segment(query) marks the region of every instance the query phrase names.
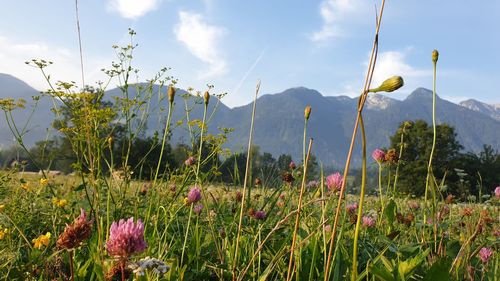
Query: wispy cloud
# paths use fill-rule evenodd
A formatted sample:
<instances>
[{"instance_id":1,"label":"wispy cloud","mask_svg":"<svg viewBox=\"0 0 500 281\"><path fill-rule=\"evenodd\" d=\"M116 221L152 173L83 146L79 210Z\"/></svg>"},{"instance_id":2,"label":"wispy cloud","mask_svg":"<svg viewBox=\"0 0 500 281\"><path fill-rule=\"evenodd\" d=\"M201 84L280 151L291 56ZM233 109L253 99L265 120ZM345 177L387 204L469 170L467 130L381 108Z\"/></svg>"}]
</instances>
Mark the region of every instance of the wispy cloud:
<instances>
[{"instance_id":1,"label":"wispy cloud","mask_svg":"<svg viewBox=\"0 0 500 281\"><path fill-rule=\"evenodd\" d=\"M377 86L389 77L396 75L402 76L405 81L405 86L403 92L411 91L418 87L423 86L423 78L431 76L433 72L429 69L419 69L412 66L407 62L407 56L412 48L409 48L404 51L388 51L379 53L376 65L372 82L372 86ZM369 64L365 61L365 65Z\"/></svg>"},{"instance_id":2,"label":"wispy cloud","mask_svg":"<svg viewBox=\"0 0 500 281\"><path fill-rule=\"evenodd\" d=\"M174 28L174 32L178 41L182 42L193 55L209 65L209 69L201 75L203 78L219 76L227 72L227 64L220 52L219 43L225 32L224 28L208 24L201 14L183 11L179 12L180 21Z\"/></svg>"},{"instance_id":3,"label":"wispy cloud","mask_svg":"<svg viewBox=\"0 0 500 281\"><path fill-rule=\"evenodd\" d=\"M360 8L361 0L325 0L321 2L319 9L323 22L322 28L318 31L314 32L310 35L310 39L314 42L318 42L319 43L327 41L335 37L341 36L345 32L342 26L343 21L359 17L359 13L363 10Z\"/></svg>"},{"instance_id":4,"label":"wispy cloud","mask_svg":"<svg viewBox=\"0 0 500 281\"><path fill-rule=\"evenodd\" d=\"M155 10L160 4L161 0L108 0L108 8L113 11L118 12L122 17L130 19L136 19L146 14L151 11Z\"/></svg>"}]
</instances>

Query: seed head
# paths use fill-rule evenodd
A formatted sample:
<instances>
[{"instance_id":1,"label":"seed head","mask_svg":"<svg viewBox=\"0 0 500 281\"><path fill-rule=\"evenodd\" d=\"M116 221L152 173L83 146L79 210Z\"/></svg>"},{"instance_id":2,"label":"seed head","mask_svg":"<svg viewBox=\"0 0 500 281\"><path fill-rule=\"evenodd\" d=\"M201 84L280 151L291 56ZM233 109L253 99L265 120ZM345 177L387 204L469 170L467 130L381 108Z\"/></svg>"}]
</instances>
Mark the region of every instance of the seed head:
<instances>
[{"instance_id":1,"label":"seed head","mask_svg":"<svg viewBox=\"0 0 500 281\"><path fill-rule=\"evenodd\" d=\"M370 89L369 92L375 92L373 93L380 92L392 92L402 87L404 84L403 78L400 76L394 76L392 77L387 79L378 87L374 89Z\"/></svg>"}]
</instances>

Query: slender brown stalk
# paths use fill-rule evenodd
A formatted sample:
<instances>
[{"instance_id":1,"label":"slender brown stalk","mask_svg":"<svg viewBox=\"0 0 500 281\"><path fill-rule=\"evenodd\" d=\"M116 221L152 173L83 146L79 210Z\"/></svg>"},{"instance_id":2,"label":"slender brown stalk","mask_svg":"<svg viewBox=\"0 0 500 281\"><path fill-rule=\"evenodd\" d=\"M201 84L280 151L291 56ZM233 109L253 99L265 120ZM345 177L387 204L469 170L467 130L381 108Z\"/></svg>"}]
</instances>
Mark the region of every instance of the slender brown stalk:
<instances>
[{"instance_id":1,"label":"slender brown stalk","mask_svg":"<svg viewBox=\"0 0 500 281\"><path fill-rule=\"evenodd\" d=\"M366 76L364 88L360 98L360 102L358 105L358 109L350 145L346 161L341 189L334 219L334 222L330 238L330 245L329 247L327 261L324 274L324 281L329 279L330 268L332 261L332 253L335 242L335 237L338 224L339 216L343 198L349 169L353 150L361 114L371 83L378 53L378 36L385 4L385 0L382 0L382 4L378 14L375 33L375 36L372 48L370 59Z\"/></svg>"},{"instance_id":2,"label":"slender brown stalk","mask_svg":"<svg viewBox=\"0 0 500 281\"><path fill-rule=\"evenodd\" d=\"M69 251L68 251L70 267L70 276L71 274L70 280L73 281L74 281L74 268L73 255L73 251L71 250Z\"/></svg>"},{"instance_id":3,"label":"slender brown stalk","mask_svg":"<svg viewBox=\"0 0 500 281\"><path fill-rule=\"evenodd\" d=\"M289 281L291 277L292 273L292 267L293 261L294 251L299 223L300 219L300 211L301 213L303 195L306 183L308 168L307 170L308 163L310 156L313 140L312 137L309 141L309 143L307 153L305 157L304 167L304 171L302 180L301 187L297 209L296 217L293 235L290 252L290 255L288 268L287 279L285 280Z\"/></svg>"},{"instance_id":4,"label":"slender brown stalk","mask_svg":"<svg viewBox=\"0 0 500 281\"><path fill-rule=\"evenodd\" d=\"M250 156L253 134L253 130L255 115L257 98L260 90L260 79L256 86L256 90L253 105L249 135L249 139L248 143L246 164L245 175L244 179L242 196L241 203L239 218L239 222L238 227L236 240L235 251L233 262L233 267L232 272L234 281L237 277L236 273L236 269L238 257L238 252L239 242L241 231L243 216L244 206L246 198L246 192L248 179L250 163Z\"/></svg>"}]
</instances>

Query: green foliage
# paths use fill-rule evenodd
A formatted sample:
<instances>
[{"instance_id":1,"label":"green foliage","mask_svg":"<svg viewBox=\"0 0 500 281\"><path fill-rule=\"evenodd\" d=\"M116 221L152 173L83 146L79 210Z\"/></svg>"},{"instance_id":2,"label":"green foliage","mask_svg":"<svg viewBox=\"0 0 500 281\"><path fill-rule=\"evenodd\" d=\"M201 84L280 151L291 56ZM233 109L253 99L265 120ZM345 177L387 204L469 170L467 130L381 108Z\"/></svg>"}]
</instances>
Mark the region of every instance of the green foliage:
<instances>
[{"instance_id":1,"label":"green foliage","mask_svg":"<svg viewBox=\"0 0 500 281\"><path fill-rule=\"evenodd\" d=\"M401 134L404 134L403 152L400 161L399 180L398 191L404 193L408 193L420 196L424 194L425 188L425 181L429 157L432 145L432 127L422 120L409 121L409 125L405 129L405 124L402 123L395 134L390 139L391 143L390 147L399 150ZM450 173L453 169L453 160L457 158L462 147L456 139L456 134L453 128L446 124L441 124L436 127L437 133L436 145L433 162L433 174L438 179L443 178L446 173Z\"/></svg>"}]
</instances>

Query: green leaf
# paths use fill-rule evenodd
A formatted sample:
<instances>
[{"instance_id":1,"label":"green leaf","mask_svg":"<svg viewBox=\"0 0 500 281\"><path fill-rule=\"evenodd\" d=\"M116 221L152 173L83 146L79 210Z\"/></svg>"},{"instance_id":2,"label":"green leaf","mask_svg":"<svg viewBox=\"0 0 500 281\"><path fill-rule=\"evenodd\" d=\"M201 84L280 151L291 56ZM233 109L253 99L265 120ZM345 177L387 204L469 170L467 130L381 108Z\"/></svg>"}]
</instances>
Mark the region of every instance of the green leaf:
<instances>
[{"instance_id":1,"label":"green leaf","mask_svg":"<svg viewBox=\"0 0 500 281\"><path fill-rule=\"evenodd\" d=\"M391 273L385 268L384 268L373 266L370 267L370 272L378 278L378 279L386 281L395 281L395 280Z\"/></svg>"},{"instance_id":2,"label":"green leaf","mask_svg":"<svg viewBox=\"0 0 500 281\"><path fill-rule=\"evenodd\" d=\"M392 226L395 220L396 215L397 211L397 206L394 200L391 198L387 205L386 209L385 210L385 215L390 225Z\"/></svg>"},{"instance_id":3,"label":"green leaf","mask_svg":"<svg viewBox=\"0 0 500 281\"><path fill-rule=\"evenodd\" d=\"M420 253L414 257L408 259L398 264L398 273L401 280L406 280L407 277L411 276L412 272L422 263L430 252L430 248L425 251Z\"/></svg>"},{"instance_id":4,"label":"green leaf","mask_svg":"<svg viewBox=\"0 0 500 281\"><path fill-rule=\"evenodd\" d=\"M425 275L423 281L431 281L435 280L444 281L451 281L451 279L448 271L451 266L451 263L449 259L439 259L432 265Z\"/></svg>"}]
</instances>

